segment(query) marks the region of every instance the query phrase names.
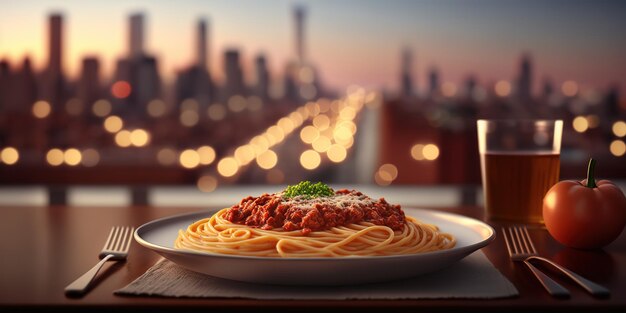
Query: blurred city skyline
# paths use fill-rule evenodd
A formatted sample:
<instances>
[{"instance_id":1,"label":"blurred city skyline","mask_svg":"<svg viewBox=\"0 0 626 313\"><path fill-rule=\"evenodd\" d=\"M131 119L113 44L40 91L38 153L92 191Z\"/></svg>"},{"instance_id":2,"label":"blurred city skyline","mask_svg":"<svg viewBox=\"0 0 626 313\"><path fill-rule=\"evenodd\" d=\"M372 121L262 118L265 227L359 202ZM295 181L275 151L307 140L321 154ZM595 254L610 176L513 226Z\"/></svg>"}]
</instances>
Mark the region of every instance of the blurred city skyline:
<instances>
[{"instance_id":1,"label":"blurred city skyline","mask_svg":"<svg viewBox=\"0 0 626 313\"><path fill-rule=\"evenodd\" d=\"M87 3L75 1L14 1L3 4L3 17L0 21L0 59L6 59L12 64L20 64L25 56L30 56L35 70L42 71L47 65L47 16L58 12L64 16L64 41L63 70L73 80L79 76L82 58L89 56L99 57L102 66L101 77L108 81L112 79L116 61L128 53L128 16L142 12L146 18L145 35L146 51L159 59L159 69L165 82L173 83L177 73L193 64L196 51L194 42L196 22L203 17L208 21L209 68L213 77L223 81L223 51L234 48L240 50L242 68L248 82L253 81L255 56L264 53L273 79L279 79L285 64L294 57L293 7L300 5L307 7L306 48L307 57L318 69L321 80L331 88L341 88L353 84L374 88L398 89L398 73L401 68L400 53L406 46L413 51L412 69L418 91L426 90L428 72L434 66L439 70L442 81L460 84L472 74L482 84L490 84L503 79L512 81L517 73L516 63L522 53L529 52L535 65L533 91L538 94L542 80L548 78L558 86L565 81L574 80L583 88L589 87L605 89L612 85L623 88L626 75L626 40L620 31L626 28L626 5L616 1L505 1L395 1L391 3L370 1L286 1L246 1L181 1L174 3L141 1L125 2Z\"/></svg>"}]
</instances>

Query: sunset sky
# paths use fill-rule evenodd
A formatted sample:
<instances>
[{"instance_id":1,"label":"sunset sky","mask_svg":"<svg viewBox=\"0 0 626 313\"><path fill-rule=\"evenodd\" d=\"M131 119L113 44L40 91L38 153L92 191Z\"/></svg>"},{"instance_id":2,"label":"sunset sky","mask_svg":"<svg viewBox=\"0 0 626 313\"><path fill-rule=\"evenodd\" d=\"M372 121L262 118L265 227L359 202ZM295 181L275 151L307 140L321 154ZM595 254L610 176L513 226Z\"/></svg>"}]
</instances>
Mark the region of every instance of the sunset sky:
<instances>
[{"instance_id":1,"label":"sunset sky","mask_svg":"<svg viewBox=\"0 0 626 313\"><path fill-rule=\"evenodd\" d=\"M99 55L105 78L111 76L115 60L128 52L128 14L144 11L146 18L146 51L157 56L161 73L169 81L177 71L191 64L194 56L195 23L201 16L209 20L211 71L219 80L223 72L222 57L224 49L232 47L241 49L244 69L250 68L256 55L261 52L265 53L274 77L280 77L286 62L294 57L294 32L292 10L295 4L304 5L308 11L306 23L307 54L311 62L317 65L324 84L340 89L354 82L372 88L397 86L401 48L408 46L414 50L414 71L418 88L424 88L427 70L435 64L440 70L443 80L459 83L472 72L482 84L516 77L518 59L523 52L529 52L534 59L536 88L543 77L549 76L558 84L566 80L575 80L583 86L604 88L613 82L626 87L626 1L460 1L286 1L112 1L4 0L0 6L0 59L8 59L14 67L26 56L30 54L37 70L42 69L47 61L47 17L52 11L64 14L64 69L71 78L79 74L81 58L88 55Z\"/></svg>"}]
</instances>

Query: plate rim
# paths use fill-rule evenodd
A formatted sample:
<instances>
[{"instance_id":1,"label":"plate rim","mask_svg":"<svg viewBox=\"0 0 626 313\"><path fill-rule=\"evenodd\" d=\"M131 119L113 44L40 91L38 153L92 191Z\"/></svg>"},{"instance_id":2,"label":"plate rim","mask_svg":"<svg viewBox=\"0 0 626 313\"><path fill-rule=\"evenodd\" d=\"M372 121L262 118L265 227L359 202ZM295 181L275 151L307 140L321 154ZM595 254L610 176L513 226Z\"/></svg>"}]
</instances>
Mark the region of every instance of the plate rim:
<instances>
[{"instance_id":1,"label":"plate rim","mask_svg":"<svg viewBox=\"0 0 626 313\"><path fill-rule=\"evenodd\" d=\"M240 260L276 261L280 262L291 261L317 261L326 262L330 261L337 262L347 262L369 260L382 260L412 258L419 256L435 256L439 254L448 254L453 251L457 252L474 251L478 250L490 244L496 238L496 232L494 228L483 221L470 217L459 214L429 209L411 207L406 209L422 211L436 216L445 215L468 220L481 226L489 230L490 234L487 238L475 243L455 249L456 247L449 249L408 254L379 256L356 256L334 257L264 257L240 255L223 254L176 249L163 246L149 242L140 236L138 233L155 224L166 221L209 212L214 210L218 211L221 209L215 209L209 208L192 212L176 214L163 217L149 221L136 228L134 232L133 237L139 244L154 251L163 253L207 257L213 257Z\"/></svg>"}]
</instances>

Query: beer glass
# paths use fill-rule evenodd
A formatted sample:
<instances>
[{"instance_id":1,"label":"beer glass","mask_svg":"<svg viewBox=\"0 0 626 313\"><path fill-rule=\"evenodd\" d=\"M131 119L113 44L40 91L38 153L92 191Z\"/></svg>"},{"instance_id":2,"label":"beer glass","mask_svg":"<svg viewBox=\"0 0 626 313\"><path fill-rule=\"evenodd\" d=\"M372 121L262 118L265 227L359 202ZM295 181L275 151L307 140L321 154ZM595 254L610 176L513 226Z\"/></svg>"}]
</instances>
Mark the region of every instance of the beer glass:
<instances>
[{"instance_id":1,"label":"beer glass","mask_svg":"<svg viewBox=\"0 0 626 313\"><path fill-rule=\"evenodd\" d=\"M562 120L478 120L477 124L479 148L484 199L487 217L496 220L502 220L520 223L543 223L542 210L543 198L548 190L559 180L561 139L563 124Z\"/></svg>"}]
</instances>

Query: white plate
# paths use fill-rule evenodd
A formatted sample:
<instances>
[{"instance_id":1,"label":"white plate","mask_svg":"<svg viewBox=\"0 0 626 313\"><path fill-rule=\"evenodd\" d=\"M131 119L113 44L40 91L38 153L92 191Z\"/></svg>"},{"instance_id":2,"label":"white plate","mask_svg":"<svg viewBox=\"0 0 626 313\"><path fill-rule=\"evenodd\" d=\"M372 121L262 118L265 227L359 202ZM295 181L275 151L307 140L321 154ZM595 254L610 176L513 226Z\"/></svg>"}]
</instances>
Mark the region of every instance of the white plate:
<instances>
[{"instance_id":1,"label":"white plate","mask_svg":"<svg viewBox=\"0 0 626 313\"><path fill-rule=\"evenodd\" d=\"M174 249L174 242L177 237L179 229L185 229L193 222L211 215L218 210L211 210L163 218L144 224L135 231L134 237L137 242L179 265L193 271L217 277L246 282L289 285L338 285L367 283L388 281L411 277L435 271L448 266L490 243L496 237L493 228L478 220L454 214L420 209L403 208L406 214L427 223L438 225L441 231L450 233L457 238L456 247L447 250L407 255L368 257L321 258L280 258L237 256L187 251Z\"/></svg>"}]
</instances>

